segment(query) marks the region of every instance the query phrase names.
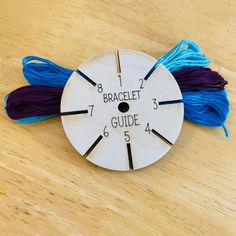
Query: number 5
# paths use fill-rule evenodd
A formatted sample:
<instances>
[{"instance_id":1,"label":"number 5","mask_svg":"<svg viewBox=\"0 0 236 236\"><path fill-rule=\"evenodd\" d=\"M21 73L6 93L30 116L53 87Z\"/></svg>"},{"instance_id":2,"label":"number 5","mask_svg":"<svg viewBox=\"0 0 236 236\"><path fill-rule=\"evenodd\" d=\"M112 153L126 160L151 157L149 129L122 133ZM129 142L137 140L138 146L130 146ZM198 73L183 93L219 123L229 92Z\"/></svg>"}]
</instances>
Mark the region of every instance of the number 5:
<instances>
[{"instance_id":1,"label":"number 5","mask_svg":"<svg viewBox=\"0 0 236 236\"><path fill-rule=\"evenodd\" d=\"M130 136L129 133L128 135L129 131L124 131L125 141L128 142L130 141Z\"/></svg>"}]
</instances>

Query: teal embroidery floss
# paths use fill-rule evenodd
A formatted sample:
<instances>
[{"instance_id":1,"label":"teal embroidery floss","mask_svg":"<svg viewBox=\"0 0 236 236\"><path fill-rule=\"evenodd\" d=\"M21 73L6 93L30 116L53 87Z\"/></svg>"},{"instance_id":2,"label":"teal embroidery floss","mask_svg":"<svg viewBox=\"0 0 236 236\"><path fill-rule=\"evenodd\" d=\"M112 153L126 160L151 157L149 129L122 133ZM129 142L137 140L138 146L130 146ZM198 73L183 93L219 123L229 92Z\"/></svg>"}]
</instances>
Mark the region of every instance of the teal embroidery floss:
<instances>
[{"instance_id":1,"label":"teal embroidery floss","mask_svg":"<svg viewBox=\"0 0 236 236\"><path fill-rule=\"evenodd\" d=\"M26 56L22 61L23 68L22 71L25 78L31 85L39 85L57 87L64 87L68 79L73 72L73 70L62 67L49 60L40 57L34 56Z\"/></svg>"},{"instance_id":2,"label":"teal embroidery floss","mask_svg":"<svg viewBox=\"0 0 236 236\"><path fill-rule=\"evenodd\" d=\"M184 102L184 117L192 122L205 126L210 127L223 127L226 137L230 136L229 135L225 125L229 112L229 104L228 97L226 91L221 89L215 88L207 88L209 89L204 89L197 91L186 91L182 93Z\"/></svg>"},{"instance_id":3,"label":"teal embroidery floss","mask_svg":"<svg viewBox=\"0 0 236 236\"><path fill-rule=\"evenodd\" d=\"M26 80L32 85L38 85L58 87L64 87L68 79L73 72L73 70L62 67L49 60L42 58L34 56L27 56L22 60L23 68L23 73ZM170 51L159 59L157 61L153 67L154 70L159 64L164 64L169 71L173 73L173 72L181 70L182 68L191 67L198 67L209 66L210 62L201 51L200 47L193 41L185 39L179 43Z\"/></svg>"}]
</instances>

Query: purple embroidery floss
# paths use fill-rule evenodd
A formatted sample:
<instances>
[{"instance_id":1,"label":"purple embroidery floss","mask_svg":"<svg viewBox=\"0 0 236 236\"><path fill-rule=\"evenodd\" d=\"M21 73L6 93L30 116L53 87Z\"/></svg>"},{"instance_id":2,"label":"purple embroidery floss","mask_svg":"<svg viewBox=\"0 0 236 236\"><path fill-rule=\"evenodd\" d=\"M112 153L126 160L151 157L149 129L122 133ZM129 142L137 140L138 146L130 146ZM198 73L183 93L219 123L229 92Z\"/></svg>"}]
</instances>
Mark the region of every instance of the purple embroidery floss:
<instances>
[{"instance_id":1,"label":"purple embroidery floss","mask_svg":"<svg viewBox=\"0 0 236 236\"><path fill-rule=\"evenodd\" d=\"M6 103L5 109L9 117L14 120L18 120L28 118L40 116L47 116L54 115L60 113L60 102L63 88L50 87L46 86L25 86L15 90L7 95L5 103Z\"/></svg>"},{"instance_id":2,"label":"purple embroidery floss","mask_svg":"<svg viewBox=\"0 0 236 236\"><path fill-rule=\"evenodd\" d=\"M206 88L219 88L224 89L224 86L228 83L224 79L220 74L216 72L211 70L210 68L198 67L191 67L189 68L185 68L177 72L174 72L173 75L177 81L182 92L187 91Z\"/></svg>"}]
</instances>

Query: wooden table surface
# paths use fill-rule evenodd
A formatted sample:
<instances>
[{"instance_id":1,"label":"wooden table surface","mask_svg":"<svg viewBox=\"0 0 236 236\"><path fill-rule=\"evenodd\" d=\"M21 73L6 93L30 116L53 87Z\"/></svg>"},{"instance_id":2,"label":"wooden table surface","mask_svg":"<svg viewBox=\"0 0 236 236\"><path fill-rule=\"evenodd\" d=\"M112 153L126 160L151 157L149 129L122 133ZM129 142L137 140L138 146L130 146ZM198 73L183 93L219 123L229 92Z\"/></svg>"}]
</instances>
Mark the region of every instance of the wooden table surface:
<instances>
[{"instance_id":1,"label":"wooden table surface","mask_svg":"<svg viewBox=\"0 0 236 236\"><path fill-rule=\"evenodd\" d=\"M197 0L139 1L127 0L123 1L75 0L43 0L39 1L21 0L0 0L0 103L1 107L0 122L0 235L148 235L224 235L236 235L236 79L236 4L234 0L217 1L211 0L203 1ZM215 129L203 127L184 121L183 128L177 143L167 155L156 163L139 171L122 173L110 171L94 166L78 155L66 138L59 118L29 125L18 124L9 119L4 112L3 96L17 88L27 84L21 73L21 59L27 55L37 55L48 58L65 67L74 68L88 58L101 52L116 48L130 48L142 51L157 58L169 50L183 38L193 39L200 44L205 54L212 59L212 68L220 72L229 82L227 88L232 109L227 124L231 139L226 139L222 128Z\"/></svg>"}]
</instances>

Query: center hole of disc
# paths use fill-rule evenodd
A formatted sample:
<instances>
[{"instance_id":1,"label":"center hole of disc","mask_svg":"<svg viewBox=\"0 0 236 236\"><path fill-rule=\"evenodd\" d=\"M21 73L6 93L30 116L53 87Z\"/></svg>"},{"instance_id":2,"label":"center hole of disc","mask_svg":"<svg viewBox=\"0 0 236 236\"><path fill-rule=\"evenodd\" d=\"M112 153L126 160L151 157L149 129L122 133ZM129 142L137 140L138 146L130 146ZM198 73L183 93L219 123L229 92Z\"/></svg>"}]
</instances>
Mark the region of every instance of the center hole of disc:
<instances>
[{"instance_id":1,"label":"center hole of disc","mask_svg":"<svg viewBox=\"0 0 236 236\"><path fill-rule=\"evenodd\" d=\"M129 109L129 104L125 102L121 102L118 106L119 111L123 113L127 112Z\"/></svg>"}]
</instances>

